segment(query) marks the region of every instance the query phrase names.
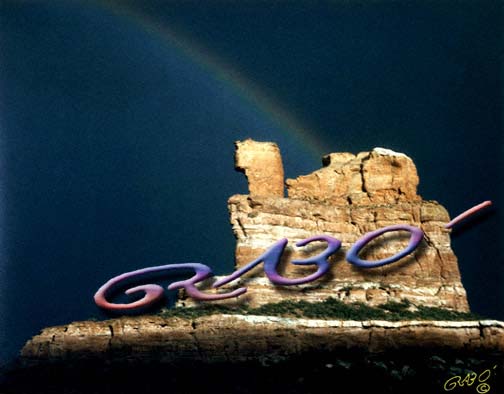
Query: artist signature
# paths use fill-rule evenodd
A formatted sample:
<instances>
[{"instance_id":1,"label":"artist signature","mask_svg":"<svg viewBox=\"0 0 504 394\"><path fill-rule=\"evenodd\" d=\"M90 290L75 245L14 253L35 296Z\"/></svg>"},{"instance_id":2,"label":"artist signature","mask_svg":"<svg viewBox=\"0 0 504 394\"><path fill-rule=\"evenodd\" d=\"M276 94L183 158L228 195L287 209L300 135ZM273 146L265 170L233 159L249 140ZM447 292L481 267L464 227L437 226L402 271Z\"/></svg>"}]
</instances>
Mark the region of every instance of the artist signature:
<instances>
[{"instance_id":1,"label":"artist signature","mask_svg":"<svg viewBox=\"0 0 504 394\"><path fill-rule=\"evenodd\" d=\"M476 384L475 388L477 393L482 394L489 392L491 388L490 384L486 382L491 378L493 371L497 368L496 364L492 369L487 369L482 372L478 375L478 374L474 372L470 372L465 375L457 375L450 378L445 382L443 387L445 391L451 391L459 387L470 387Z\"/></svg>"}]
</instances>

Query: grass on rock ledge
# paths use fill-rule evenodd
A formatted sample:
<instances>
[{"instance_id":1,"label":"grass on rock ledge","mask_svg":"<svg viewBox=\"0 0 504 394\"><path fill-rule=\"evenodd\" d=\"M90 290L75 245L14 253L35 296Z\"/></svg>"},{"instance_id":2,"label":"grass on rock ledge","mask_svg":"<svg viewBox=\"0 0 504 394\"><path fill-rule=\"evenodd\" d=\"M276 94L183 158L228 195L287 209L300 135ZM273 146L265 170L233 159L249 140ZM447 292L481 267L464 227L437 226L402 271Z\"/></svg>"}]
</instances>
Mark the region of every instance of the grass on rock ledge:
<instances>
[{"instance_id":1,"label":"grass on rock ledge","mask_svg":"<svg viewBox=\"0 0 504 394\"><path fill-rule=\"evenodd\" d=\"M236 314L290 317L301 318L334 319L363 321L364 320L385 320L389 321L412 320L445 320L450 321L481 320L481 316L471 313L459 312L435 307L415 306L405 299L400 302L390 302L374 307L361 303L348 304L333 298L329 298L320 302L292 301L287 300L276 303L271 303L255 308L251 308L245 305L239 306L229 306L214 304L207 304L203 306L190 308L182 307L177 307L162 310L159 315L167 318L172 317L193 318L216 314Z\"/></svg>"}]
</instances>

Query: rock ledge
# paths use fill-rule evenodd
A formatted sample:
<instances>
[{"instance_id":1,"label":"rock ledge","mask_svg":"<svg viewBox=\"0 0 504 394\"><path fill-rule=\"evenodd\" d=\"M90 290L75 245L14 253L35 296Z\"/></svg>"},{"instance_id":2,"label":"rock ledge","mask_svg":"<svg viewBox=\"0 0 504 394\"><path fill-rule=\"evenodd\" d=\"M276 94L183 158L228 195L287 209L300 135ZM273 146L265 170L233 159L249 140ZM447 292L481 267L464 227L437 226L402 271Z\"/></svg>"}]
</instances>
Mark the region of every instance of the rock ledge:
<instances>
[{"instance_id":1,"label":"rock ledge","mask_svg":"<svg viewBox=\"0 0 504 394\"><path fill-rule=\"evenodd\" d=\"M173 317L168 319L157 316L125 317L101 322L89 321L75 322L67 325L47 328L27 342L21 352L21 363L28 366L39 363L65 361L79 361L96 358L109 361L159 362L173 364L186 361L210 363L219 362L278 362L313 351L329 353L344 350L359 350L372 353L400 350L432 348L450 350L504 352L504 322L491 320L471 321L401 321L395 322L375 320L365 321L329 320L248 315L223 315L219 314L190 319Z\"/></svg>"}]
</instances>

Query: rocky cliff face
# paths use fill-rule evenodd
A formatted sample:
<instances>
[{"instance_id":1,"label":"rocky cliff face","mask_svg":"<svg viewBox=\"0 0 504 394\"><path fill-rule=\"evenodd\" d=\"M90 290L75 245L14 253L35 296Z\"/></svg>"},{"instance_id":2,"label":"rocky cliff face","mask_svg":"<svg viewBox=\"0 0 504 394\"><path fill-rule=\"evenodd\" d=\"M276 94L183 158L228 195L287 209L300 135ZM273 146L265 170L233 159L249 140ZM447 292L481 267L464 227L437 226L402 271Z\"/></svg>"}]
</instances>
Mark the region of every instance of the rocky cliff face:
<instances>
[{"instance_id":1,"label":"rocky cliff face","mask_svg":"<svg viewBox=\"0 0 504 394\"><path fill-rule=\"evenodd\" d=\"M233 195L228 202L231 224L237 241L236 252L236 268L242 267L255 259L277 240L284 238L289 240L283 263L283 275L289 277L303 277L314 271L313 267L291 265L289 261L318 253L326 247L320 242L301 249L293 246L296 242L314 235L328 234L342 241L342 249L331 258L332 267L329 275L309 284L289 287L275 286L265 277L261 265L236 282L237 286L248 286L248 293L240 298L253 306L289 299L297 300L318 301L330 296L346 302L360 301L376 305L405 298L413 303L462 311L469 310L465 289L462 285L456 257L450 246L450 231L443 227L450 220L447 211L436 201L424 201L417 193L419 178L413 161L406 155L381 148L355 155L348 153L332 153L323 158L323 168L310 174L286 181L288 198L284 197L280 181L284 175L279 148L274 144L249 140L236 143L236 168L247 173L250 195ZM353 243L368 232L393 224L407 224L421 228L426 236L414 253L389 266L368 269L358 268L346 262L345 255ZM410 236L407 231L386 233L370 243L362 252L360 256L369 260L377 260L396 254L406 246ZM194 301L182 298L178 305L195 305ZM228 305L237 300L227 300Z\"/></svg>"},{"instance_id":2,"label":"rocky cliff face","mask_svg":"<svg viewBox=\"0 0 504 394\"><path fill-rule=\"evenodd\" d=\"M459 382L466 376L479 376L481 381L475 383L478 392L499 392L504 386L503 375L504 323L494 321L362 321L217 314L195 318L187 318L152 316L126 317L99 322L88 321L47 328L29 341L22 350L18 368L3 385L0 380L0 391L7 393L157 393L161 392L180 393L303 393L329 394L350 386L354 392L394 393L421 392L432 393L445 392L445 386L459 375Z\"/></svg>"},{"instance_id":3,"label":"rocky cliff face","mask_svg":"<svg viewBox=\"0 0 504 394\"><path fill-rule=\"evenodd\" d=\"M504 351L504 323L495 321L349 321L245 315L226 315L218 314L191 319L173 317L168 319L158 316L153 316L122 318L99 322L88 321L47 328L27 342L20 354L25 365L38 364L43 360L68 362L78 360L103 358L109 361L152 361L177 364L184 361L214 363L225 361L234 363L250 361L262 363L277 362L314 351L336 354L340 351L349 349L375 353L428 347L432 348L471 351Z\"/></svg>"},{"instance_id":4,"label":"rocky cliff face","mask_svg":"<svg viewBox=\"0 0 504 394\"><path fill-rule=\"evenodd\" d=\"M18 360L19 366L3 386L0 378L0 391L35 393L71 392L169 392L278 393L332 393L350 384L358 392L404 393L421 388L421 392L443 392L449 378L479 376L477 392L504 389L503 375L504 323L490 320L472 321L415 320L399 321L367 320L363 321L246 314L232 307L228 312L191 318L152 316L123 317L104 321L83 321L45 329L26 343ZM454 253L450 246L449 231L443 228L450 216L438 202L424 200L415 192L419 181L413 161L405 155L379 148L356 155L345 153L331 154L323 158L324 169L287 181L288 198L284 197L283 168L279 149L275 144L246 141L237 143L236 167L248 177L250 195L234 195L227 201L236 242L236 268L242 267L259 256L278 239L288 238L290 242L284 257L282 275L289 277L301 277L313 272L313 267L294 266L289 261L318 253L326 244L312 245L299 249L291 245L313 235L328 234L342 241L342 250L331 257L331 273L307 285L276 287L268 280L259 266L228 287L246 285L249 292L239 298L222 301L230 306L245 302L251 307L287 300L319 301L331 297L347 302L361 301L373 306L405 298L415 305L440 307L457 311L468 311L468 305ZM393 224L406 224L420 227L426 236L415 252L390 266L368 269L357 268L345 262L345 253L356 240L369 231ZM363 250L359 257L374 261L395 254L406 246L410 233L384 234ZM178 305L197 306L196 302L182 296ZM313 308L315 303L300 303Z\"/></svg>"}]
</instances>

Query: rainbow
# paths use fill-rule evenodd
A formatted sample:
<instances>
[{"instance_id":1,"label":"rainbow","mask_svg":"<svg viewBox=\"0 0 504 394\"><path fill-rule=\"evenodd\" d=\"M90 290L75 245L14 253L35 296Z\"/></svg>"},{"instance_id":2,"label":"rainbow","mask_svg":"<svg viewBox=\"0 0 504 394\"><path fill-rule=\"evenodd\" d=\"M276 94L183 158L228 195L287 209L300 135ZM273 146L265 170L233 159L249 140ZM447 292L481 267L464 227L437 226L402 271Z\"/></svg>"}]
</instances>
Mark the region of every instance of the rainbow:
<instances>
[{"instance_id":1,"label":"rainbow","mask_svg":"<svg viewBox=\"0 0 504 394\"><path fill-rule=\"evenodd\" d=\"M293 115L285 110L274 98L267 94L251 81L246 79L240 72L220 59L205 48L179 31L175 31L169 27L145 15L130 6L115 0L97 0L92 2L101 9L116 17L125 19L148 34L174 49L184 57L205 69L213 77L223 83L239 96L263 114L289 136L294 138L312 154L318 159L327 149L321 141L317 139L312 127L305 126Z\"/></svg>"}]
</instances>

